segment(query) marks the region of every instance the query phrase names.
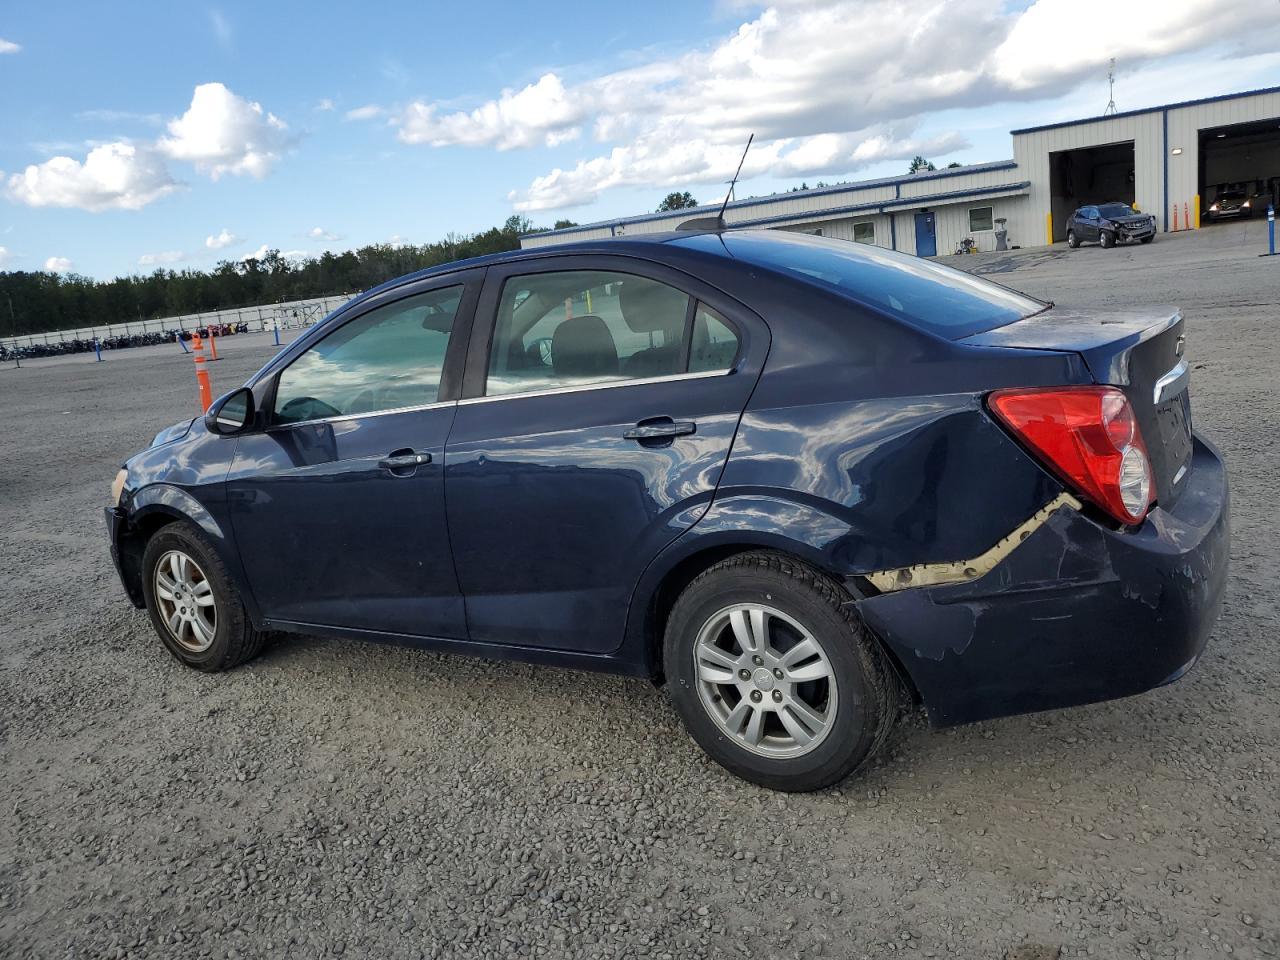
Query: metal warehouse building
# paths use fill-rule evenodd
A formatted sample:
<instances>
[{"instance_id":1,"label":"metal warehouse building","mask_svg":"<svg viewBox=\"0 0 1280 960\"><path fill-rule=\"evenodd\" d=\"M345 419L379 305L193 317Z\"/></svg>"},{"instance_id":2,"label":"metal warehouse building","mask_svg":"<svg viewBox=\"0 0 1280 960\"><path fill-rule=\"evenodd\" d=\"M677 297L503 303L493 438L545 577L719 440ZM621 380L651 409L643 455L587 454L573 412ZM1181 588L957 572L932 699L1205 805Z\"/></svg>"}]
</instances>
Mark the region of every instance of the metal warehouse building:
<instances>
[{"instance_id":1,"label":"metal warehouse building","mask_svg":"<svg viewBox=\"0 0 1280 960\"><path fill-rule=\"evenodd\" d=\"M1037 246L1065 240L1065 220L1079 205L1122 200L1156 216L1162 231L1197 227L1220 191L1230 188L1246 191L1262 207L1268 200L1280 207L1280 87L1272 88L1012 131L1014 159L741 200L729 203L724 216L729 227L769 227L875 244L923 256L952 254L966 237L981 250L996 249L996 229L1005 228L1009 246ZM524 248L577 240L672 230L684 220L715 213L717 205L610 220L521 237Z\"/></svg>"}]
</instances>

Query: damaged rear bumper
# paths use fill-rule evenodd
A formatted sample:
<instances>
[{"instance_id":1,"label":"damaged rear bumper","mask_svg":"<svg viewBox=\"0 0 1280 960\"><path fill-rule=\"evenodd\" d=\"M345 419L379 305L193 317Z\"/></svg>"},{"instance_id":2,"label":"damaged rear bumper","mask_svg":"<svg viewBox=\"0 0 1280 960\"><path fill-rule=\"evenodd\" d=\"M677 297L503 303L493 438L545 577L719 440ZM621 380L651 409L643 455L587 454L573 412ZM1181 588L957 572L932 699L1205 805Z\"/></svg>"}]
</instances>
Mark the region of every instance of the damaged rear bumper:
<instances>
[{"instance_id":1,"label":"damaged rear bumper","mask_svg":"<svg viewBox=\"0 0 1280 960\"><path fill-rule=\"evenodd\" d=\"M1075 509L1060 508L988 573L970 582L899 590L863 599L857 604L866 624L886 642L914 683L935 727L1125 697L1174 681L1195 665L1220 610L1227 576L1229 549L1229 493L1225 469L1214 447L1196 437L1188 485L1171 511L1157 507L1136 531L1109 530Z\"/></svg>"}]
</instances>

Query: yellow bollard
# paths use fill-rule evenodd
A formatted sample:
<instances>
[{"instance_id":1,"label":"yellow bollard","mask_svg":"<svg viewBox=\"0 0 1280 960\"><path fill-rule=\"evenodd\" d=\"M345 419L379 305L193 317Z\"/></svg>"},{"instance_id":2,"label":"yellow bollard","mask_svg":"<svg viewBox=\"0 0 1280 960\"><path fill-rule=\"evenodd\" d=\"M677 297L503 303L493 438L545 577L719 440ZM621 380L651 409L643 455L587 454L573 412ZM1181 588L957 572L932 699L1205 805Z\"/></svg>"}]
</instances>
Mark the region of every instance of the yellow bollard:
<instances>
[{"instance_id":1,"label":"yellow bollard","mask_svg":"<svg viewBox=\"0 0 1280 960\"><path fill-rule=\"evenodd\" d=\"M1194 225L1195 229L1199 229L1201 225L1201 212L1200 195L1196 194L1194 198Z\"/></svg>"},{"instance_id":2,"label":"yellow bollard","mask_svg":"<svg viewBox=\"0 0 1280 960\"><path fill-rule=\"evenodd\" d=\"M1052 215L1051 211L1046 214L1045 224L1046 222L1046 245L1052 245L1054 241L1052 222Z\"/></svg>"}]
</instances>

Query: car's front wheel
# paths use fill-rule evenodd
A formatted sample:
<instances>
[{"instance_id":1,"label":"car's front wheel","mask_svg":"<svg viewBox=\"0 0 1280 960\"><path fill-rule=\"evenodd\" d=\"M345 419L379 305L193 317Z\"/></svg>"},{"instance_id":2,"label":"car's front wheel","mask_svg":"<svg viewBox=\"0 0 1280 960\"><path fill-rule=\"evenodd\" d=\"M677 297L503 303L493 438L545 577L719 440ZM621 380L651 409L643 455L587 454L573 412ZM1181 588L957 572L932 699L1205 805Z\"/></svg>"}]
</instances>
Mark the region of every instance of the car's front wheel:
<instances>
[{"instance_id":1,"label":"car's front wheel","mask_svg":"<svg viewBox=\"0 0 1280 960\"><path fill-rule=\"evenodd\" d=\"M1068 230L1066 237L1069 248L1078 248L1079 244L1079 241L1074 230Z\"/></svg>"},{"instance_id":2,"label":"car's front wheel","mask_svg":"<svg viewBox=\"0 0 1280 960\"><path fill-rule=\"evenodd\" d=\"M1103 248L1111 248L1115 246L1116 241L1115 234L1111 231L1103 230L1100 234L1100 243Z\"/></svg>"},{"instance_id":3,"label":"car's front wheel","mask_svg":"<svg viewBox=\"0 0 1280 960\"><path fill-rule=\"evenodd\" d=\"M811 568L778 554L751 552L725 560L702 573L682 593L669 616L664 643L664 661L672 699L693 738L716 761L740 777L769 788L787 791L813 791L839 782L871 758L887 736L900 709L900 688L884 653L846 604L848 598L832 581Z\"/></svg>"},{"instance_id":4,"label":"car's front wheel","mask_svg":"<svg viewBox=\"0 0 1280 960\"><path fill-rule=\"evenodd\" d=\"M255 657L262 648L265 634L255 629L227 569L197 527L181 521L166 525L148 541L143 558L143 590L148 613L159 638L172 655L186 665L207 672L227 670Z\"/></svg>"},{"instance_id":5,"label":"car's front wheel","mask_svg":"<svg viewBox=\"0 0 1280 960\"><path fill-rule=\"evenodd\" d=\"M1140 239L1141 244L1149 244L1154 241L1154 236L1147 236Z\"/></svg>"}]
</instances>

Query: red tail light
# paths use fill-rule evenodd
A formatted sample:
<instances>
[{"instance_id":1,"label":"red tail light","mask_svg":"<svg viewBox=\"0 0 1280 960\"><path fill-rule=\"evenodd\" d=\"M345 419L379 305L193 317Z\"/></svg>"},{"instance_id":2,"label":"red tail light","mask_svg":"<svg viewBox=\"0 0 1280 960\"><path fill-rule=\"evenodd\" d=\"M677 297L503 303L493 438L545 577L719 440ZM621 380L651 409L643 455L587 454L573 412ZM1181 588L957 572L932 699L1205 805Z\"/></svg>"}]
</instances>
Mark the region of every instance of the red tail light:
<instances>
[{"instance_id":1,"label":"red tail light","mask_svg":"<svg viewBox=\"0 0 1280 960\"><path fill-rule=\"evenodd\" d=\"M1075 490L1123 524L1141 523L1154 499L1151 469L1143 439L1126 396L1113 386L1070 387L1003 390L992 393L987 400L991 410L1044 464Z\"/></svg>"}]
</instances>

